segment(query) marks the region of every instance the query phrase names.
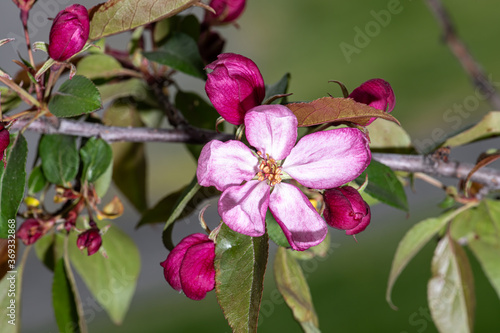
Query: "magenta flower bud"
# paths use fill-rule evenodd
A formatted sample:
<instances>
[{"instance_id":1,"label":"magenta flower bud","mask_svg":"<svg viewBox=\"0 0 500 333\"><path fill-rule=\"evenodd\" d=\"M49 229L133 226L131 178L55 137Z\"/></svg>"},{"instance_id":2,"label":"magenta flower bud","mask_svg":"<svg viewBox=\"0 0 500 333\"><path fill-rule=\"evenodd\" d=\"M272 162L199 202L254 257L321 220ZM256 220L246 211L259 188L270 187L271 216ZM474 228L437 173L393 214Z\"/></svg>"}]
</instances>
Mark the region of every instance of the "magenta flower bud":
<instances>
[{"instance_id":1,"label":"magenta flower bud","mask_svg":"<svg viewBox=\"0 0 500 333\"><path fill-rule=\"evenodd\" d=\"M0 160L2 160L4 156L4 153L8 146L9 146L10 140L10 136L8 130L4 128L4 127L1 123L0 126ZM5 163L4 166L5 168Z\"/></svg>"},{"instance_id":2,"label":"magenta flower bud","mask_svg":"<svg viewBox=\"0 0 500 333\"><path fill-rule=\"evenodd\" d=\"M98 251L102 244L102 239L98 228L90 228L84 232L79 235L77 239L77 247L81 250L87 248L87 252L88 256L92 255Z\"/></svg>"},{"instance_id":3,"label":"magenta flower bud","mask_svg":"<svg viewBox=\"0 0 500 333\"><path fill-rule=\"evenodd\" d=\"M77 4L70 6L58 13L53 22L50 33L50 37L48 49L49 56L56 61L65 61L80 51L81 51L88 39L89 35L89 18L87 10L84 6Z\"/></svg>"},{"instance_id":4,"label":"magenta flower bud","mask_svg":"<svg viewBox=\"0 0 500 333\"><path fill-rule=\"evenodd\" d=\"M329 189L324 192L324 200L325 204L324 217L326 221L330 226L338 229L345 230L347 235L354 235L364 230L369 225L371 216L369 205L365 202L357 190L350 186L344 186L336 188Z\"/></svg>"},{"instance_id":5,"label":"magenta flower bud","mask_svg":"<svg viewBox=\"0 0 500 333\"><path fill-rule=\"evenodd\" d=\"M44 225L42 224L40 220L33 218L29 218L24 221L17 231L16 237L20 239L25 245L30 245L36 242L40 237L44 235L45 231Z\"/></svg>"},{"instance_id":6,"label":"magenta flower bud","mask_svg":"<svg viewBox=\"0 0 500 333\"><path fill-rule=\"evenodd\" d=\"M235 21L242 13L245 7L246 0L212 0L208 5L215 10L215 14L207 10L205 13L204 23L215 26L216 25L221 25L230 23Z\"/></svg>"},{"instance_id":7,"label":"magenta flower bud","mask_svg":"<svg viewBox=\"0 0 500 333\"><path fill-rule=\"evenodd\" d=\"M231 124L238 125L243 124L245 113L250 109L261 104L265 96L265 87L263 78L256 64L251 60L241 55L230 53L224 53L219 55L217 60L206 66L206 68L213 70L208 76L205 87L206 92L211 102L222 117Z\"/></svg>"},{"instance_id":8,"label":"magenta flower bud","mask_svg":"<svg viewBox=\"0 0 500 333\"><path fill-rule=\"evenodd\" d=\"M215 286L215 270L214 266L215 252L215 245L213 241L209 239L207 235L196 233L186 237L170 252L165 261L160 264L164 269L164 275L166 280L175 290L184 292L187 297L194 300L200 300L204 298L207 292L213 290Z\"/></svg>"},{"instance_id":9,"label":"magenta flower bud","mask_svg":"<svg viewBox=\"0 0 500 333\"><path fill-rule=\"evenodd\" d=\"M394 109L395 103L395 96L391 86L388 82L382 79L372 79L365 82L358 87L352 91L349 97L360 103L366 104L377 109L385 111L388 113ZM372 118L367 125L371 124L376 118Z\"/></svg>"}]
</instances>

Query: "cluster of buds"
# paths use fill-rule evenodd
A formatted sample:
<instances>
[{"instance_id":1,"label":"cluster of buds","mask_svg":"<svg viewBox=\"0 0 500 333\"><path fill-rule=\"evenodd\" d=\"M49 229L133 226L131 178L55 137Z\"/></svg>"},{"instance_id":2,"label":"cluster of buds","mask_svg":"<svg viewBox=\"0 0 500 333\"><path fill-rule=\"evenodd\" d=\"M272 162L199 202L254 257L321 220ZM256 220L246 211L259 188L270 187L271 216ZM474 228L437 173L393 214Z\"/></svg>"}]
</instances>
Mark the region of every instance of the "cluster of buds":
<instances>
[{"instance_id":1,"label":"cluster of buds","mask_svg":"<svg viewBox=\"0 0 500 333\"><path fill-rule=\"evenodd\" d=\"M41 219L37 218L27 218L19 228L16 235L25 245L29 245L33 244L41 237L46 234L46 233L54 224L54 220L45 221Z\"/></svg>"}]
</instances>

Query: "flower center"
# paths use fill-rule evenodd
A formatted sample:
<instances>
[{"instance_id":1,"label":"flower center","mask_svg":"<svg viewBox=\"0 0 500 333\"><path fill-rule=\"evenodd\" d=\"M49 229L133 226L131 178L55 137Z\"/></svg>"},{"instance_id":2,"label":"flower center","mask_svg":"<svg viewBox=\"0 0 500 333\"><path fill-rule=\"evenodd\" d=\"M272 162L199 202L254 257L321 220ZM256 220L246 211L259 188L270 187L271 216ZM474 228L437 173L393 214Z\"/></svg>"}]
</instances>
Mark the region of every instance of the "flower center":
<instances>
[{"instance_id":1,"label":"flower center","mask_svg":"<svg viewBox=\"0 0 500 333\"><path fill-rule=\"evenodd\" d=\"M261 181L267 180L269 185L273 186L281 182L282 171L275 160L268 155L267 153L265 157L261 151L256 151L259 156L259 170L260 170L257 174L258 180Z\"/></svg>"}]
</instances>

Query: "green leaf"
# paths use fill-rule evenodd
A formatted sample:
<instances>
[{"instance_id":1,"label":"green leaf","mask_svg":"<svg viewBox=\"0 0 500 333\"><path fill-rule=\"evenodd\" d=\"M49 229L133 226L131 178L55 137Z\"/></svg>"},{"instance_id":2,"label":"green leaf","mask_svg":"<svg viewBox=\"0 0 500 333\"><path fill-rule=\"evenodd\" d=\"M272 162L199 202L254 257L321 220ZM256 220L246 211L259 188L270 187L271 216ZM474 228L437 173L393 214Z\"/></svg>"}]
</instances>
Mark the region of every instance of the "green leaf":
<instances>
[{"instance_id":1,"label":"green leaf","mask_svg":"<svg viewBox=\"0 0 500 333\"><path fill-rule=\"evenodd\" d=\"M267 86L266 87L266 94L264 100L265 101L266 101L272 97L278 95L285 94L287 93L290 77L290 73L286 73L279 81L271 85ZM283 101L286 102L286 98L278 98L271 103L274 104L279 104Z\"/></svg>"},{"instance_id":2,"label":"green leaf","mask_svg":"<svg viewBox=\"0 0 500 333\"><path fill-rule=\"evenodd\" d=\"M2 333L19 333L21 324L21 303L22 279L24 268L22 259L15 269L13 273L7 273L0 282L0 318L2 318ZM13 281L15 284L15 293L13 294L10 290L10 286ZM11 316L11 310L14 308L15 314Z\"/></svg>"},{"instance_id":3,"label":"green leaf","mask_svg":"<svg viewBox=\"0 0 500 333\"><path fill-rule=\"evenodd\" d=\"M150 103L152 105L157 105L156 100L149 89L144 81L136 78L126 80L115 83L112 83L98 86L98 89L101 95L102 102L107 103L123 97L133 97L137 101L141 101Z\"/></svg>"},{"instance_id":4,"label":"green leaf","mask_svg":"<svg viewBox=\"0 0 500 333\"><path fill-rule=\"evenodd\" d=\"M40 191L49 183L43 174L42 170L41 165L39 165L34 168L33 168L28 180L28 192L30 195L34 195L36 193Z\"/></svg>"},{"instance_id":5,"label":"green leaf","mask_svg":"<svg viewBox=\"0 0 500 333\"><path fill-rule=\"evenodd\" d=\"M277 222L272 214L270 210L269 209L266 213L266 225L268 234L270 239L272 240L279 246L287 248L290 248L290 245L285 235L284 234L282 229Z\"/></svg>"},{"instance_id":6,"label":"green leaf","mask_svg":"<svg viewBox=\"0 0 500 333\"><path fill-rule=\"evenodd\" d=\"M319 257L323 258L327 256L330 249L330 234L328 233L325 238L321 243L306 250L302 251L293 251L289 252L289 255L291 255L295 258L299 260L308 260Z\"/></svg>"},{"instance_id":7,"label":"green leaf","mask_svg":"<svg viewBox=\"0 0 500 333\"><path fill-rule=\"evenodd\" d=\"M454 239L463 241L465 239L469 248L478 260L482 267L483 271L495 290L500 299L500 267L499 263L500 253L500 201L488 200L484 200L478 207L467 211L462 214L455 219L451 227L451 232Z\"/></svg>"},{"instance_id":8,"label":"green leaf","mask_svg":"<svg viewBox=\"0 0 500 333\"><path fill-rule=\"evenodd\" d=\"M399 127L396 123L380 119L369 125L370 147L373 150L382 150L391 149L393 152L398 151L404 152L411 151L412 149L411 139L407 132L400 126Z\"/></svg>"},{"instance_id":9,"label":"green leaf","mask_svg":"<svg viewBox=\"0 0 500 333\"><path fill-rule=\"evenodd\" d=\"M107 259L103 256L101 250L93 255L88 257L86 253L79 251L76 245L77 234L72 233L69 240L68 249L71 262L87 286L93 296L97 301L107 312L114 323L119 325L123 320L125 315L129 307L136 285L140 270L140 259L139 252L133 240L116 226L112 225L102 237L102 245L107 255ZM97 222L101 229L110 222Z\"/></svg>"},{"instance_id":10,"label":"green leaf","mask_svg":"<svg viewBox=\"0 0 500 333\"><path fill-rule=\"evenodd\" d=\"M319 332L319 328L318 318L315 311L308 285L302 270L296 259L291 256L289 251L282 247L279 247L276 253L274 264L274 274L277 286L285 301L292 311L295 319L300 323L305 332Z\"/></svg>"},{"instance_id":11,"label":"green leaf","mask_svg":"<svg viewBox=\"0 0 500 333\"><path fill-rule=\"evenodd\" d=\"M10 144L6 151L7 161L5 168L0 160L0 238L7 238L9 234L8 231L8 221L16 218L19 207L23 198L26 181L26 172L25 170L28 150L26 140L22 134L10 135Z\"/></svg>"},{"instance_id":12,"label":"green leaf","mask_svg":"<svg viewBox=\"0 0 500 333\"><path fill-rule=\"evenodd\" d=\"M447 234L446 236L441 239L436 248L432 262L432 277L429 281L428 286L428 299L430 311L433 318L434 322L441 333L469 333L473 331L474 322L475 300L473 278L473 274L467 257L462 247Z\"/></svg>"},{"instance_id":13,"label":"green leaf","mask_svg":"<svg viewBox=\"0 0 500 333\"><path fill-rule=\"evenodd\" d=\"M49 111L57 117L70 117L88 113L98 110L102 107L99 91L90 79L80 75L75 75L72 79L68 80L61 85L58 92L54 93L48 105Z\"/></svg>"},{"instance_id":14,"label":"green leaf","mask_svg":"<svg viewBox=\"0 0 500 333\"><path fill-rule=\"evenodd\" d=\"M73 289L74 288L68 278L65 267L64 258L60 258L55 266L53 283L52 288L52 296L53 306L57 324L60 331L65 333L76 332L80 332L79 324L79 319Z\"/></svg>"},{"instance_id":15,"label":"green leaf","mask_svg":"<svg viewBox=\"0 0 500 333\"><path fill-rule=\"evenodd\" d=\"M55 134L53 135L44 135L41 139L39 146L39 152L42 162L42 168L45 178L50 182L59 185L64 185L74 179L77 174L79 166L79 155L77 147L76 137Z\"/></svg>"},{"instance_id":16,"label":"green leaf","mask_svg":"<svg viewBox=\"0 0 500 333\"><path fill-rule=\"evenodd\" d=\"M464 145L472 142L486 139L500 135L500 111L492 111L487 114L475 125L448 139L442 144L439 146L447 146L454 147Z\"/></svg>"},{"instance_id":17,"label":"green leaf","mask_svg":"<svg viewBox=\"0 0 500 333\"><path fill-rule=\"evenodd\" d=\"M159 201L156 205L145 212L136 227L137 228L147 224L163 222L168 221L164 228L164 229L168 228L171 224L192 214L203 201L211 198L220 195L219 191L212 187L201 187L198 185L196 177L190 184L188 184L175 192L171 193Z\"/></svg>"},{"instance_id":18,"label":"green leaf","mask_svg":"<svg viewBox=\"0 0 500 333\"><path fill-rule=\"evenodd\" d=\"M78 74L86 77L90 79L103 78L111 78L118 75L123 74L123 68L119 62L114 57L104 54L93 54L85 57L80 60L77 65L77 70Z\"/></svg>"},{"instance_id":19,"label":"green leaf","mask_svg":"<svg viewBox=\"0 0 500 333\"><path fill-rule=\"evenodd\" d=\"M154 22L164 18L173 16L186 9L198 3L200 0L165 0L160 2L153 0L115 0L100 4L94 7L89 10L90 22L90 29L89 40L95 40L107 36L134 29L139 26Z\"/></svg>"},{"instance_id":20,"label":"green leaf","mask_svg":"<svg viewBox=\"0 0 500 333\"><path fill-rule=\"evenodd\" d=\"M113 172L113 165L111 162L108 167L102 175L94 182L94 186L96 193L100 199L101 198L107 193L107 192L111 184Z\"/></svg>"},{"instance_id":21,"label":"green leaf","mask_svg":"<svg viewBox=\"0 0 500 333\"><path fill-rule=\"evenodd\" d=\"M104 174L112 162L112 149L110 145L103 140L98 138L92 137L87 142L80 150L80 154L83 165L82 180L92 183L97 180L100 176Z\"/></svg>"},{"instance_id":22,"label":"green leaf","mask_svg":"<svg viewBox=\"0 0 500 333\"><path fill-rule=\"evenodd\" d=\"M196 41L192 39L189 35L176 31L158 51L148 52L143 54L146 58L157 63L168 66L183 73L202 79L206 79L206 75L203 69L204 67L203 61L199 53Z\"/></svg>"},{"instance_id":23,"label":"green leaf","mask_svg":"<svg viewBox=\"0 0 500 333\"><path fill-rule=\"evenodd\" d=\"M286 105L297 117L299 127L305 127L334 122L339 122L346 121L355 123L363 126L367 124L372 117L377 117L392 121L398 124L400 123L391 115L381 110L376 109L365 104L356 102L349 98L344 98L325 97L306 103L290 103Z\"/></svg>"},{"instance_id":24,"label":"green leaf","mask_svg":"<svg viewBox=\"0 0 500 333\"><path fill-rule=\"evenodd\" d=\"M405 235L400 242L396 251L389 276L388 285L386 292L386 299L390 306L394 308L391 298L392 289L399 275L411 260L424 246L434 236L451 220L466 210L472 207L472 205L464 205L458 209L446 213L438 217L426 219L414 225Z\"/></svg>"},{"instance_id":25,"label":"green leaf","mask_svg":"<svg viewBox=\"0 0 500 333\"><path fill-rule=\"evenodd\" d=\"M262 296L264 276L268 255L268 238L266 234L260 237L250 237L233 231L223 223L216 239L215 257L216 281L216 292L218 301L233 332L255 332L257 328L258 315Z\"/></svg>"},{"instance_id":26,"label":"green leaf","mask_svg":"<svg viewBox=\"0 0 500 333\"><path fill-rule=\"evenodd\" d=\"M46 267L52 271L54 271L55 264L63 257L64 249L64 238L62 234L57 232L51 232L38 239L34 245L36 254L39 259Z\"/></svg>"},{"instance_id":27,"label":"green leaf","mask_svg":"<svg viewBox=\"0 0 500 333\"><path fill-rule=\"evenodd\" d=\"M368 174L368 179L369 181L367 187L365 188L365 192L374 198L384 203L407 212L409 211L406 195L404 188L392 169L385 165L377 161L372 159L370 164L367 168L355 181L359 184L364 183L366 174Z\"/></svg>"}]
</instances>

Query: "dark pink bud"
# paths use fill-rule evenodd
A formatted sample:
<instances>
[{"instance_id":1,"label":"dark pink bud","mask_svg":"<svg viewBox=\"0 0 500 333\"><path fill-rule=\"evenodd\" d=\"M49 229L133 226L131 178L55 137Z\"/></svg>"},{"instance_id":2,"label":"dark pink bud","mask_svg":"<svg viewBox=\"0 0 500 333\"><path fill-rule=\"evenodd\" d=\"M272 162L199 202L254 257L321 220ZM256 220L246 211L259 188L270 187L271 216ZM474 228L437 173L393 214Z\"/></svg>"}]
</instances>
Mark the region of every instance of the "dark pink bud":
<instances>
[{"instance_id":1,"label":"dark pink bud","mask_svg":"<svg viewBox=\"0 0 500 333\"><path fill-rule=\"evenodd\" d=\"M40 237L44 235L45 231L44 225L39 219L30 218L26 220L22 224L17 231L16 237L20 239L25 245L30 245L36 242Z\"/></svg>"},{"instance_id":2,"label":"dark pink bud","mask_svg":"<svg viewBox=\"0 0 500 333\"><path fill-rule=\"evenodd\" d=\"M206 10L205 14L204 23L211 25L221 25L233 22L241 15L245 7L246 0L212 0L208 5L215 10L216 14Z\"/></svg>"},{"instance_id":3,"label":"dark pink bud","mask_svg":"<svg viewBox=\"0 0 500 333\"><path fill-rule=\"evenodd\" d=\"M385 111L388 113L394 109L395 103L395 96L391 86L388 82L382 79L372 79L365 82L358 87L352 91L349 97L360 103L366 104L377 109ZM377 118L372 118L367 125L373 122Z\"/></svg>"},{"instance_id":4,"label":"dark pink bud","mask_svg":"<svg viewBox=\"0 0 500 333\"><path fill-rule=\"evenodd\" d=\"M205 235L200 233L196 233L185 237L169 254L167 258L161 265L164 269L164 275L167 282L177 291L183 291L189 299L200 300L205 297L207 292L213 290L215 286L215 270L214 266L215 252L215 243Z\"/></svg>"},{"instance_id":5,"label":"dark pink bud","mask_svg":"<svg viewBox=\"0 0 500 333\"><path fill-rule=\"evenodd\" d=\"M80 234L77 239L77 247L81 250L87 248L87 252L88 256L89 256L97 252L101 246L102 242L102 239L98 228L91 228Z\"/></svg>"},{"instance_id":6,"label":"dark pink bud","mask_svg":"<svg viewBox=\"0 0 500 333\"><path fill-rule=\"evenodd\" d=\"M251 60L241 55L229 53L219 54L217 61L216 60L205 67L212 70L208 75L205 87L206 92L211 102L222 117L231 124L238 125L243 123L245 113L250 109L261 104L265 96L265 87L263 78L256 64Z\"/></svg>"},{"instance_id":7,"label":"dark pink bud","mask_svg":"<svg viewBox=\"0 0 500 333\"><path fill-rule=\"evenodd\" d=\"M81 51L88 39L89 35L89 19L87 10L83 5L75 4L58 13L54 20L50 33L50 39L48 49L49 56L56 61L65 61L80 51Z\"/></svg>"},{"instance_id":8,"label":"dark pink bud","mask_svg":"<svg viewBox=\"0 0 500 333\"><path fill-rule=\"evenodd\" d=\"M371 216L369 205L365 202L357 190L350 186L345 186L332 189L329 189L324 192L324 200L325 204L324 217L327 223L334 228L345 230L347 235L354 235L364 230L369 225Z\"/></svg>"},{"instance_id":9,"label":"dark pink bud","mask_svg":"<svg viewBox=\"0 0 500 333\"><path fill-rule=\"evenodd\" d=\"M2 160L4 156L4 153L8 146L9 146L10 140L10 136L8 130L4 128L4 127L1 123L0 126L0 160ZM5 163L4 166L5 168Z\"/></svg>"}]
</instances>

